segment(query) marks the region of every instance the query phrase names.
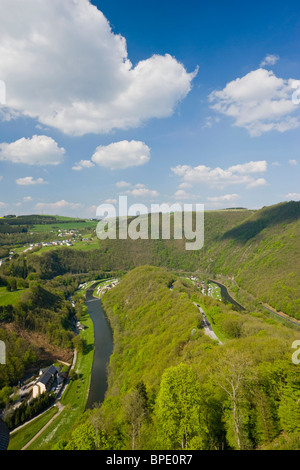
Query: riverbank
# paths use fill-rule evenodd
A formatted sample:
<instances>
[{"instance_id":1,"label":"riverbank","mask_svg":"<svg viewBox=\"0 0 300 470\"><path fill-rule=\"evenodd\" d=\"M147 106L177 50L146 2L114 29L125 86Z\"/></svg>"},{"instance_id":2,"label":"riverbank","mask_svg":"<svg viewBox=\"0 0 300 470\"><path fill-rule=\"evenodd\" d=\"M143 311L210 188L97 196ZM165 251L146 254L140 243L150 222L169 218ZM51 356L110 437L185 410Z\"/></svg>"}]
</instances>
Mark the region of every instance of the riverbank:
<instances>
[{"instance_id":1,"label":"riverbank","mask_svg":"<svg viewBox=\"0 0 300 470\"><path fill-rule=\"evenodd\" d=\"M222 301L232 304L232 305L237 307L238 309L242 311L246 311L245 307L244 307L239 303L230 295L226 286L219 282L218 281L209 279L209 282L213 283L220 287L221 293Z\"/></svg>"},{"instance_id":2,"label":"riverbank","mask_svg":"<svg viewBox=\"0 0 300 470\"><path fill-rule=\"evenodd\" d=\"M113 333L107 318L100 299L94 296L95 288L99 283L97 282L89 287L86 292L86 305L88 309L89 315L93 323L94 329L94 354L88 398L87 397L86 409L91 409L95 404L99 404L103 402L108 385L107 380L107 370L110 357L113 351Z\"/></svg>"},{"instance_id":3,"label":"riverbank","mask_svg":"<svg viewBox=\"0 0 300 470\"><path fill-rule=\"evenodd\" d=\"M74 368L74 374L72 379L68 385L60 401L63 408L59 415L53 408L49 415L37 417L34 423L29 423L22 429L15 434L9 446L9 450L19 450L32 440L30 445L25 449L32 450L48 450L59 447L59 441L63 440L74 426L85 410L90 385L91 375L94 353L94 326L92 320L89 315L88 309L83 303L82 308L82 315L80 321L84 326L84 330L80 333L85 345L83 351L78 351ZM52 413L56 415L51 423L43 430L45 423L45 419L52 419ZM84 295L83 291L77 291L74 297L78 299L83 299ZM37 434L42 430L41 435Z\"/></svg>"}]
</instances>

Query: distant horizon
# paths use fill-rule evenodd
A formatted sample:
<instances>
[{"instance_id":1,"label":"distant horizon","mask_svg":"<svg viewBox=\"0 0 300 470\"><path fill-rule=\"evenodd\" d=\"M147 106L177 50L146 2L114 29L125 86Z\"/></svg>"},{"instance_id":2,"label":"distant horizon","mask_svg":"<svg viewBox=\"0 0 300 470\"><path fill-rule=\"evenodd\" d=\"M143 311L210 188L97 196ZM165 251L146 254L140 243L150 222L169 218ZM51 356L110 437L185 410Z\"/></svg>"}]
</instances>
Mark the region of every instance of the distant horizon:
<instances>
[{"instance_id":1,"label":"distant horizon","mask_svg":"<svg viewBox=\"0 0 300 470\"><path fill-rule=\"evenodd\" d=\"M72 215L72 216L62 214L46 213L48 214L42 213L24 213L20 214L14 213L7 213L0 216L0 219L10 216L20 217L24 216L30 216L57 217L73 219L92 220L99 220L99 217L96 216L92 217L88 217ZM289 201L281 201L277 203L266 206L265 205L260 207L253 208L241 207L230 207L210 209L206 209L204 208L204 212L230 211L240 210L255 211L259 211L265 208L274 206L282 204L288 204L293 202L300 203L300 201L291 200ZM135 215L127 217L135 217ZM163 213L160 210L159 213ZM143 215L149 215L150 213ZM116 217L119 218L119 216Z\"/></svg>"}]
</instances>

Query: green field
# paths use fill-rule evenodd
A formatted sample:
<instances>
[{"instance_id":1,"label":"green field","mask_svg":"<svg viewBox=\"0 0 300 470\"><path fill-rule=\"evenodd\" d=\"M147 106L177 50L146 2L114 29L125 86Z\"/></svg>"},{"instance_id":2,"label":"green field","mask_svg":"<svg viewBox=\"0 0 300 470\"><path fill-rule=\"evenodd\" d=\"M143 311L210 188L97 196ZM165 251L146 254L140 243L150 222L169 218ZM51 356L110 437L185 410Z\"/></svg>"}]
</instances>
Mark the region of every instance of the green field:
<instances>
[{"instance_id":1,"label":"green field","mask_svg":"<svg viewBox=\"0 0 300 470\"><path fill-rule=\"evenodd\" d=\"M30 231L35 232L46 232L62 230L95 230L96 228L97 222L88 220L86 221L75 221L71 219L70 218L70 222L66 222L60 223L58 221L52 224L42 224L34 225L30 230Z\"/></svg>"},{"instance_id":2,"label":"green field","mask_svg":"<svg viewBox=\"0 0 300 470\"><path fill-rule=\"evenodd\" d=\"M71 246L72 247L67 247L66 245L56 246L55 245L47 247L41 247L37 252L36 250L35 254L40 255L47 252L54 250L64 249L69 248L69 249L82 250L87 251L97 249L99 246L99 241L96 237L96 239L85 241L78 241Z\"/></svg>"},{"instance_id":3,"label":"green field","mask_svg":"<svg viewBox=\"0 0 300 470\"><path fill-rule=\"evenodd\" d=\"M23 289L11 292L7 291L6 287L0 287L0 306L13 305L19 300L21 295L26 289Z\"/></svg>"},{"instance_id":4,"label":"green field","mask_svg":"<svg viewBox=\"0 0 300 470\"><path fill-rule=\"evenodd\" d=\"M51 408L46 412L38 417L32 422L20 428L18 431L11 433L9 445L8 450L20 450L39 432L58 411L57 407L55 406Z\"/></svg>"},{"instance_id":5,"label":"green field","mask_svg":"<svg viewBox=\"0 0 300 470\"><path fill-rule=\"evenodd\" d=\"M211 295L214 299L221 300L222 300L221 291L220 287L217 285L213 283L209 283L209 285L211 288Z\"/></svg>"}]
</instances>

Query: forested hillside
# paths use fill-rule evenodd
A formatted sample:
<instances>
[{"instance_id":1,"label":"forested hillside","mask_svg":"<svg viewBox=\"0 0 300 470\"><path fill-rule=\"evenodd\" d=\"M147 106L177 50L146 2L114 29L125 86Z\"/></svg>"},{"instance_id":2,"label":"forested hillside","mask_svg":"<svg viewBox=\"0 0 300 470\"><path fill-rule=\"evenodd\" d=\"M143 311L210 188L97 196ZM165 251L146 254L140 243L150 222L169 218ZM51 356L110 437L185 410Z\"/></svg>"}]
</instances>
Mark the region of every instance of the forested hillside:
<instances>
[{"instance_id":1,"label":"forested hillside","mask_svg":"<svg viewBox=\"0 0 300 470\"><path fill-rule=\"evenodd\" d=\"M291 362L291 343L298 337L298 331L281 325L275 321L266 319L262 314L238 313L229 306L200 294L194 287L165 269L146 266L135 269L125 276L119 285L103 296L103 304L114 331L114 350L109 367L109 388L102 406L86 413L67 440L56 445L60 448L71 449L212 449L246 449L299 446L300 433L299 390L298 367ZM201 315L193 302L199 303L212 320L214 327L222 334L223 344L219 344L204 334Z\"/></svg>"},{"instance_id":2,"label":"forested hillside","mask_svg":"<svg viewBox=\"0 0 300 470\"><path fill-rule=\"evenodd\" d=\"M269 304L277 310L300 319L300 287L299 283L300 261L300 202L288 202L254 211L242 209L238 210L211 211L205 212L205 234L204 247L200 250L188 252L185 248L185 240L150 240L108 240L99 241L99 249L86 251L66 248L55 249L46 253L22 255L1 270L7 276L20 276L35 275L43 279L49 279L65 273L94 273L114 271L127 271L144 264L166 267L173 270L194 271L204 272L211 276L223 275L233 279L244 289L260 300Z\"/></svg>"}]
</instances>

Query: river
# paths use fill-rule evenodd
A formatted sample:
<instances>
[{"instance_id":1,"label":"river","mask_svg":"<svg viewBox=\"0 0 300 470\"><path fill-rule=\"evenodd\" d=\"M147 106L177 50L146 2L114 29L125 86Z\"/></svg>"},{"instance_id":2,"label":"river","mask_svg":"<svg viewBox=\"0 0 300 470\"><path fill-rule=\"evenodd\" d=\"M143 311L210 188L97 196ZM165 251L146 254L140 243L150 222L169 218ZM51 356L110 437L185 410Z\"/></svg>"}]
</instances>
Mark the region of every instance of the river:
<instances>
[{"instance_id":1,"label":"river","mask_svg":"<svg viewBox=\"0 0 300 470\"><path fill-rule=\"evenodd\" d=\"M93 322L94 328L94 355L89 393L86 406L86 409L91 409L94 403L100 404L99 403L103 402L107 388L107 368L113 349L113 334L102 306L101 300L94 297L93 293L95 286L99 283L96 283L87 290L85 302L90 316Z\"/></svg>"},{"instance_id":2,"label":"river","mask_svg":"<svg viewBox=\"0 0 300 470\"><path fill-rule=\"evenodd\" d=\"M236 301L230 296L226 287L222 284L214 280L208 280L211 282L217 284L220 288L221 292L222 300L226 302L236 306L239 310L244 311L246 310L243 306Z\"/></svg>"}]
</instances>

